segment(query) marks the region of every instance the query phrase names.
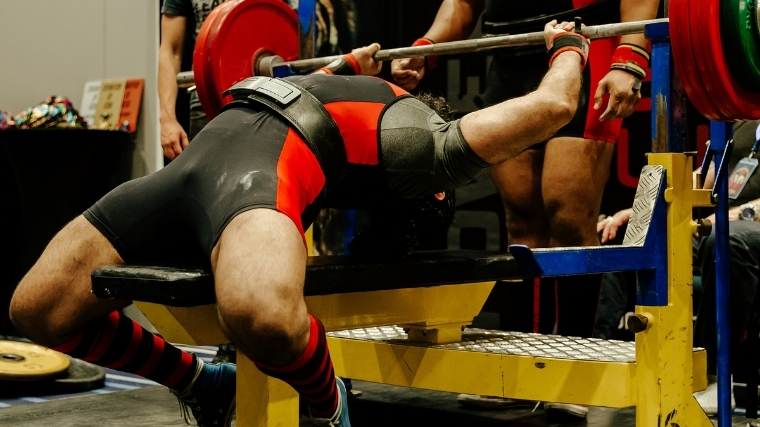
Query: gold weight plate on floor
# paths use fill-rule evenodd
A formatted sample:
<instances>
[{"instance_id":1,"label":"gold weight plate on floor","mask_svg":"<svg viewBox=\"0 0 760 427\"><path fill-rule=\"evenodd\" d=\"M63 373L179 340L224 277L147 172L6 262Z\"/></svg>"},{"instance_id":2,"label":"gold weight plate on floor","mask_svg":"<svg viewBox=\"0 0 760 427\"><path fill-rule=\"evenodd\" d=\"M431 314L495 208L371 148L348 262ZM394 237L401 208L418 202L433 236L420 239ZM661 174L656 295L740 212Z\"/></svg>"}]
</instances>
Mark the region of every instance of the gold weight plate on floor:
<instances>
[{"instance_id":1,"label":"gold weight plate on floor","mask_svg":"<svg viewBox=\"0 0 760 427\"><path fill-rule=\"evenodd\" d=\"M13 381L37 381L56 377L67 371L70 365L69 359L63 354L45 347L29 343L12 341L0 341L0 380Z\"/></svg>"}]
</instances>

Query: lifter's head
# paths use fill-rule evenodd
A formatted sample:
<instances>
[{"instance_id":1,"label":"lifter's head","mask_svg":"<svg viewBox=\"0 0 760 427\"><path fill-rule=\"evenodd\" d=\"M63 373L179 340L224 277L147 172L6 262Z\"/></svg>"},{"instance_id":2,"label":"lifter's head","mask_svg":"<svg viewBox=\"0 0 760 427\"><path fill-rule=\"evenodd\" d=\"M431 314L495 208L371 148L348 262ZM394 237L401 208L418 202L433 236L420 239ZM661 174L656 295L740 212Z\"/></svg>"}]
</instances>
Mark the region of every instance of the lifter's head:
<instances>
[{"instance_id":1,"label":"lifter's head","mask_svg":"<svg viewBox=\"0 0 760 427\"><path fill-rule=\"evenodd\" d=\"M444 97L434 95L423 91L415 96L418 100L422 102L430 108L444 120L448 122L454 119L455 115L454 114L455 112L450 106Z\"/></svg>"},{"instance_id":2,"label":"lifter's head","mask_svg":"<svg viewBox=\"0 0 760 427\"><path fill-rule=\"evenodd\" d=\"M370 255L377 256L398 257L407 255L422 242L431 241L440 236L446 234L454 218L455 194L452 190L444 193L439 193L442 197L432 195L419 199L390 198L383 203L368 210L369 218L369 228L360 231L348 245L348 249L353 255L366 256Z\"/></svg>"}]
</instances>

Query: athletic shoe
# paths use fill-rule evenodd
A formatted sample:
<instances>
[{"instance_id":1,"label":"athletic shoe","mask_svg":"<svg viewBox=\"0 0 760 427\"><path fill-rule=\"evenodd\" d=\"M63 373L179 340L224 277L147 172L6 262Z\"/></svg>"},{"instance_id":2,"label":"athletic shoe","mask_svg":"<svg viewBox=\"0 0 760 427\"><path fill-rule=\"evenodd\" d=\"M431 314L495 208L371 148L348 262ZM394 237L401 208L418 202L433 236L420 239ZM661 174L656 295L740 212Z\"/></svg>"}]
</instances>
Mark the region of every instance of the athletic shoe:
<instances>
[{"instance_id":1,"label":"athletic shoe","mask_svg":"<svg viewBox=\"0 0 760 427\"><path fill-rule=\"evenodd\" d=\"M172 391L177 397L180 403L180 408L185 421L189 424L188 408L192 413L199 427L205 427L230 426L236 402L236 365L227 363L221 364L204 364L201 359L195 359L199 362L193 380L183 392Z\"/></svg>"},{"instance_id":2,"label":"athletic shoe","mask_svg":"<svg viewBox=\"0 0 760 427\"><path fill-rule=\"evenodd\" d=\"M718 413L718 390L717 377L713 376L708 376L708 385L706 389L702 391L694 393L694 396L704 411L708 416L716 416ZM735 399L733 394L733 390L731 390L731 410L735 410L736 404Z\"/></svg>"},{"instance_id":3,"label":"athletic shoe","mask_svg":"<svg viewBox=\"0 0 760 427\"><path fill-rule=\"evenodd\" d=\"M504 409L516 407L531 407L536 405L536 402L527 400L523 400L500 397L470 394L459 394L457 397L457 402L463 406L471 408L484 409Z\"/></svg>"},{"instance_id":4,"label":"athletic shoe","mask_svg":"<svg viewBox=\"0 0 760 427\"><path fill-rule=\"evenodd\" d=\"M348 393L348 397L349 399L353 398L360 397L363 395L363 391L353 389L352 380L349 378L341 378L341 379L344 383L345 386Z\"/></svg>"},{"instance_id":5,"label":"athletic shoe","mask_svg":"<svg viewBox=\"0 0 760 427\"><path fill-rule=\"evenodd\" d=\"M563 403L545 402L544 405L544 411L549 415L556 415L563 416L568 415L573 417L586 419L588 412L588 405L583 405Z\"/></svg>"},{"instance_id":6,"label":"athletic shoe","mask_svg":"<svg viewBox=\"0 0 760 427\"><path fill-rule=\"evenodd\" d=\"M347 398L348 393L344 383L340 378L336 378L336 384L338 391L338 405L333 416L325 419L312 417L311 419L314 425L320 427L351 427L348 411Z\"/></svg>"}]
</instances>

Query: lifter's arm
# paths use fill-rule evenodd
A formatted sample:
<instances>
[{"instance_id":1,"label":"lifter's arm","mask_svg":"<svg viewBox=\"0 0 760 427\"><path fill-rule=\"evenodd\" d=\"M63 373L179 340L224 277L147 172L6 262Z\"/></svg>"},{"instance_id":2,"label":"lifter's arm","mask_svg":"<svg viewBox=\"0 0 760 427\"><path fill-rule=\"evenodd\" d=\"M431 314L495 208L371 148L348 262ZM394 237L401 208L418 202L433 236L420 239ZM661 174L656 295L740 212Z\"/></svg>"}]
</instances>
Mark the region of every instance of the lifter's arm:
<instances>
[{"instance_id":1,"label":"lifter's arm","mask_svg":"<svg viewBox=\"0 0 760 427\"><path fill-rule=\"evenodd\" d=\"M536 91L521 97L512 99L466 115L461 119L460 128L465 140L475 153L488 164L499 163L515 156L532 145L548 139L571 120L575 113L581 88L581 57L577 52L569 51L558 55ZM556 20L545 25L544 34L548 44L553 35L564 30L555 28ZM572 24L568 24L565 28L572 28Z\"/></svg>"},{"instance_id":2,"label":"lifter's arm","mask_svg":"<svg viewBox=\"0 0 760 427\"><path fill-rule=\"evenodd\" d=\"M485 0L444 0L440 6L434 21L430 28L423 37L435 43L454 41L466 39L471 35L485 6ZM413 58L397 59L392 62L391 71L396 84L407 90L414 89L425 74L425 61L423 57Z\"/></svg>"}]
</instances>

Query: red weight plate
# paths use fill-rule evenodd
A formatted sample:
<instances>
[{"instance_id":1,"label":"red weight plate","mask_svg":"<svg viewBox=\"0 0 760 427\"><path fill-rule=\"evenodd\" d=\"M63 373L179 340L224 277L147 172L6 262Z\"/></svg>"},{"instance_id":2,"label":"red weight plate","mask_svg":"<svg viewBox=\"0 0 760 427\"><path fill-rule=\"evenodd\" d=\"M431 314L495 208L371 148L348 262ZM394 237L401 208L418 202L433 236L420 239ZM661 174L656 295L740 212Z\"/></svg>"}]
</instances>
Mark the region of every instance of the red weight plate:
<instances>
[{"instance_id":1,"label":"red weight plate","mask_svg":"<svg viewBox=\"0 0 760 427\"><path fill-rule=\"evenodd\" d=\"M193 60L194 81L201 105L206 110L205 105L209 105L210 101L207 95L216 91L212 80L212 76L208 68L209 61L208 54L210 51L208 50L209 42L216 24L215 23L225 7L231 6L232 2L224 3L213 10L206 18L196 38Z\"/></svg>"},{"instance_id":2,"label":"red weight plate","mask_svg":"<svg viewBox=\"0 0 760 427\"><path fill-rule=\"evenodd\" d=\"M671 0L669 4L670 30L672 53L674 59L676 71L680 77L688 97L702 115L711 120L725 120L725 116L719 111L708 95L697 71L697 67L692 48L691 31L689 15L690 0Z\"/></svg>"},{"instance_id":3,"label":"red weight plate","mask_svg":"<svg viewBox=\"0 0 760 427\"><path fill-rule=\"evenodd\" d=\"M699 66L698 70L703 79L709 95L715 101L718 108L732 120L749 120L760 119L760 94L746 90L741 85L733 76L726 61L722 43L720 25L720 0L698 0L692 1L690 22L692 23L695 58Z\"/></svg>"},{"instance_id":4,"label":"red weight plate","mask_svg":"<svg viewBox=\"0 0 760 427\"><path fill-rule=\"evenodd\" d=\"M203 27L198 37L194 54L194 71L199 98L204 110L209 118L213 118L226 102L222 97L222 92L241 80L252 76L252 60L255 53L261 49L266 50L280 56L286 61L298 59L298 26L296 13L280 0L228 0L212 12Z\"/></svg>"}]
</instances>

